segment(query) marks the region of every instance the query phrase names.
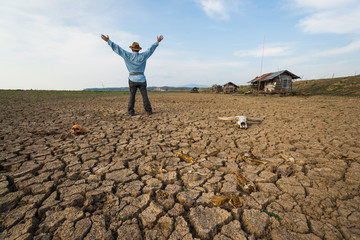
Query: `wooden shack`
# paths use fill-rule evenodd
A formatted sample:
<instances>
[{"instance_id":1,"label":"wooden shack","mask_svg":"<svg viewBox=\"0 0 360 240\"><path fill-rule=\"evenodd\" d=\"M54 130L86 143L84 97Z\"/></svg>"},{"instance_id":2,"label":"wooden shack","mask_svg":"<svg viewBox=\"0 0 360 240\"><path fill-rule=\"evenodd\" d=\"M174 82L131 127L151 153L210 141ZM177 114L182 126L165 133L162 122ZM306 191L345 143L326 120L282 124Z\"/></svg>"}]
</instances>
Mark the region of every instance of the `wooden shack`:
<instances>
[{"instance_id":1,"label":"wooden shack","mask_svg":"<svg viewBox=\"0 0 360 240\"><path fill-rule=\"evenodd\" d=\"M223 87L220 85L215 84L211 86L213 87L211 88L213 92L218 93L219 93L223 91Z\"/></svg>"},{"instance_id":2,"label":"wooden shack","mask_svg":"<svg viewBox=\"0 0 360 240\"><path fill-rule=\"evenodd\" d=\"M256 92L257 91L268 93L283 93L292 92L292 83L293 79L296 79L301 78L296 75L292 73L287 70L283 70L278 72L268 73L264 74L259 77L259 76L248 82L248 83L252 84L251 85L252 90ZM260 82L260 86L258 85Z\"/></svg>"},{"instance_id":3,"label":"wooden shack","mask_svg":"<svg viewBox=\"0 0 360 240\"><path fill-rule=\"evenodd\" d=\"M224 93L227 94L236 93L238 88L239 87L235 84L231 82L228 82L228 83L224 85L223 90Z\"/></svg>"}]
</instances>

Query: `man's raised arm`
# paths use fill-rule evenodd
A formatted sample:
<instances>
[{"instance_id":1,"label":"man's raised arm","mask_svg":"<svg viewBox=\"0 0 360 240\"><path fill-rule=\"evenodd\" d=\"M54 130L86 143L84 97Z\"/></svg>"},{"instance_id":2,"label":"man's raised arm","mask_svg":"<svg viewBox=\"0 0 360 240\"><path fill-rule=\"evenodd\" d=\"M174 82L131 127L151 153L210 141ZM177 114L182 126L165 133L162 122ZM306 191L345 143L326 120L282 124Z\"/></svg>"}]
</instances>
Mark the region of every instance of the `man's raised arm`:
<instances>
[{"instance_id":1,"label":"man's raised arm","mask_svg":"<svg viewBox=\"0 0 360 240\"><path fill-rule=\"evenodd\" d=\"M160 43L163 39L164 38L161 34L160 36L157 36L157 42L159 42Z\"/></svg>"},{"instance_id":2,"label":"man's raised arm","mask_svg":"<svg viewBox=\"0 0 360 240\"><path fill-rule=\"evenodd\" d=\"M101 37L104 41L108 42L109 38L108 34L107 36L106 36L102 34Z\"/></svg>"},{"instance_id":3,"label":"man's raised arm","mask_svg":"<svg viewBox=\"0 0 360 240\"><path fill-rule=\"evenodd\" d=\"M112 49L112 50L122 57L125 57L126 55L126 51L123 49L121 47L110 40L108 35L106 36L102 34L101 37L102 39L108 43L108 44Z\"/></svg>"}]
</instances>

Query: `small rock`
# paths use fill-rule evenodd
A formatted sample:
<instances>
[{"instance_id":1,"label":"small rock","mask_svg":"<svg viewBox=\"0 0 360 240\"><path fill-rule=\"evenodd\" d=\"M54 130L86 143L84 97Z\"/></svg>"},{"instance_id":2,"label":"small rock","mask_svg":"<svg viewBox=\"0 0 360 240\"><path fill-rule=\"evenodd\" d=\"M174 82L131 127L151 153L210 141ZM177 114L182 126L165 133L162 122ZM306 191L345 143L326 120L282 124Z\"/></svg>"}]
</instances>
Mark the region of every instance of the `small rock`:
<instances>
[{"instance_id":1,"label":"small rock","mask_svg":"<svg viewBox=\"0 0 360 240\"><path fill-rule=\"evenodd\" d=\"M214 240L232 240L232 238L230 238L220 233L216 235L213 239Z\"/></svg>"},{"instance_id":2,"label":"small rock","mask_svg":"<svg viewBox=\"0 0 360 240\"><path fill-rule=\"evenodd\" d=\"M84 239L85 240L101 239L104 240L112 240L113 238L111 231L106 229L105 220L104 216L102 215L93 215L91 218L92 223L91 228L89 232Z\"/></svg>"},{"instance_id":3,"label":"small rock","mask_svg":"<svg viewBox=\"0 0 360 240\"><path fill-rule=\"evenodd\" d=\"M241 229L241 225L239 221L237 220L235 220L226 225L221 228L221 233L230 238L234 240L246 240L246 233Z\"/></svg>"},{"instance_id":4,"label":"small rock","mask_svg":"<svg viewBox=\"0 0 360 240\"><path fill-rule=\"evenodd\" d=\"M191 224L193 225L198 235L203 239L212 239L218 231L218 227L223 225L230 221L232 217L230 213L224 209L218 208L211 208L200 206L190 209L190 214L189 216Z\"/></svg>"},{"instance_id":5,"label":"small rock","mask_svg":"<svg viewBox=\"0 0 360 240\"><path fill-rule=\"evenodd\" d=\"M90 229L92 225L92 223L90 219L89 218L85 218L76 222L75 227L74 238L72 239L83 239L86 235Z\"/></svg>"},{"instance_id":6,"label":"small rock","mask_svg":"<svg viewBox=\"0 0 360 240\"><path fill-rule=\"evenodd\" d=\"M290 194L290 195L294 197L297 196L301 197L305 197L305 190L304 188L299 181L299 180L294 177L282 177L284 178L280 178L277 182L277 186L283 191Z\"/></svg>"},{"instance_id":7,"label":"small rock","mask_svg":"<svg viewBox=\"0 0 360 240\"><path fill-rule=\"evenodd\" d=\"M141 220L143 225L146 227L152 227L154 223L157 219L158 215L163 212L163 208L157 204L153 202L151 202L148 208L145 209L139 216Z\"/></svg>"},{"instance_id":8,"label":"small rock","mask_svg":"<svg viewBox=\"0 0 360 240\"><path fill-rule=\"evenodd\" d=\"M174 207L169 211L168 212L169 215L173 217L176 217L180 215L185 211L183 205L179 204L180 203L175 203Z\"/></svg>"},{"instance_id":9,"label":"small rock","mask_svg":"<svg viewBox=\"0 0 360 240\"><path fill-rule=\"evenodd\" d=\"M235 181L231 182L226 182L223 184L221 189L220 192L224 194L230 194L238 192L237 185Z\"/></svg>"},{"instance_id":10,"label":"small rock","mask_svg":"<svg viewBox=\"0 0 360 240\"><path fill-rule=\"evenodd\" d=\"M172 184L176 182L177 178L177 173L175 171L171 171L171 172L159 174L157 176L160 180L166 184Z\"/></svg>"},{"instance_id":11,"label":"small rock","mask_svg":"<svg viewBox=\"0 0 360 240\"><path fill-rule=\"evenodd\" d=\"M176 218L175 225L175 229L171 234L169 237L169 240L173 240L188 239L192 239L191 235L189 232L190 231L187 223L183 217L181 216L180 216ZM189 238L190 236L191 238Z\"/></svg>"},{"instance_id":12,"label":"small rock","mask_svg":"<svg viewBox=\"0 0 360 240\"><path fill-rule=\"evenodd\" d=\"M54 160L56 161L46 162L45 164L39 171L39 173L48 172L55 172L57 170L64 170L65 165L64 164L63 162L59 160Z\"/></svg>"},{"instance_id":13,"label":"small rock","mask_svg":"<svg viewBox=\"0 0 360 240\"><path fill-rule=\"evenodd\" d=\"M200 205L205 205L212 206L212 200L214 197L215 196L213 192L208 192L210 193L204 193L197 199L196 203Z\"/></svg>"},{"instance_id":14,"label":"small rock","mask_svg":"<svg viewBox=\"0 0 360 240\"><path fill-rule=\"evenodd\" d=\"M16 208L7 214L4 220L3 219L3 224L6 229L9 229L23 219L26 213L34 207L34 205L27 205L20 207Z\"/></svg>"},{"instance_id":15,"label":"small rock","mask_svg":"<svg viewBox=\"0 0 360 240\"><path fill-rule=\"evenodd\" d=\"M30 240L35 230L38 225L38 219L34 218L32 218L27 220L23 223L18 224L11 228L8 232L8 238L4 238L7 239L28 239Z\"/></svg>"},{"instance_id":16,"label":"small rock","mask_svg":"<svg viewBox=\"0 0 360 240\"><path fill-rule=\"evenodd\" d=\"M112 180L119 183L123 183L128 181L131 180L135 180L139 177L130 169L121 169L123 170L119 170L108 173L106 173L105 178L107 180Z\"/></svg>"},{"instance_id":17,"label":"small rock","mask_svg":"<svg viewBox=\"0 0 360 240\"><path fill-rule=\"evenodd\" d=\"M134 199L135 200L131 202L132 205L142 210L148 203L150 199L150 194L144 194Z\"/></svg>"},{"instance_id":18,"label":"small rock","mask_svg":"<svg viewBox=\"0 0 360 240\"><path fill-rule=\"evenodd\" d=\"M259 178L260 177L264 179L264 182L275 182L277 180L277 176L276 174L269 171L263 171L259 174Z\"/></svg>"},{"instance_id":19,"label":"small rock","mask_svg":"<svg viewBox=\"0 0 360 240\"><path fill-rule=\"evenodd\" d=\"M181 178L183 182L186 187L191 189L201 185L206 181L206 175L201 175L195 172L189 172L191 173L184 174Z\"/></svg>"},{"instance_id":20,"label":"small rock","mask_svg":"<svg viewBox=\"0 0 360 240\"><path fill-rule=\"evenodd\" d=\"M270 193L274 195L277 195L281 193L281 192L276 186L274 183L257 183L257 187L259 191Z\"/></svg>"},{"instance_id":21,"label":"small rock","mask_svg":"<svg viewBox=\"0 0 360 240\"><path fill-rule=\"evenodd\" d=\"M294 233L289 231L283 227L279 227L281 228L276 228L271 230L270 235L271 239L274 240L287 240L291 239L308 240L320 240L322 239L311 233L309 234L300 234Z\"/></svg>"},{"instance_id":22,"label":"small rock","mask_svg":"<svg viewBox=\"0 0 360 240\"><path fill-rule=\"evenodd\" d=\"M200 192L195 190L190 190L182 192L181 192L177 194L177 198L179 202L183 205L187 207L192 207L196 200L200 194Z\"/></svg>"},{"instance_id":23,"label":"small rock","mask_svg":"<svg viewBox=\"0 0 360 240\"><path fill-rule=\"evenodd\" d=\"M0 210L1 212L5 212L7 210L11 209L16 206L20 199L25 195L23 191L19 191L15 192L11 192L0 198Z\"/></svg>"},{"instance_id":24,"label":"small rock","mask_svg":"<svg viewBox=\"0 0 360 240\"><path fill-rule=\"evenodd\" d=\"M120 229L117 230L118 236L118 240L128 239L137 240L142 240L142 234L139 228L138 224L132 224L130 225L124 225L118 228Z\"/></svg>"},{"instance_id":25,"label":"small rock","mask_svg":"<svg viewBox=\"0 0 360 240\"><path fill-rule=\"evenodd\" d=\"M309 231L309 229L305 215L300 213L286 212L288 213L284 213L282 220L285 224L285 226L292 231L300 233L305 233Z\"/></svg>"},{"instance_id":26,"label":"small rock","mask_svg":"<svg viewBox=\"0 0 360 240\"><path fill-rule=\"evenodd\" d=\"M170 184L166 186L165 191L167 193L171 195L172 195L176 194L182 190L182 187L177 184Z\"/></svg>"},{"instance_id":27,"label":"small rock","mask_svg":"<svg viewBox=\"0 0 360 240\"><path fill-rule=\"evenodd\" d=\"M256 209L245 209L243 213L242 220L245 226L246 230L250 233L254 234L258 237L262 236L266 233L266 229L270 222L269 217L267 214Z\"/></svg>"},{"instance_id":28,"label":"small rock","mask_svg":"<svg viewBox=\"0 0 360 240\"><path fill-rule=\"evenodd\" d=\"M151 240L149 239L160 240L164 240L168 239L173 230L173 219L168 216L164 216L159 219L157 224L153 229L146 231L145 232L145 238Z\"/></svg>"},{"instance_id":29,"label":"small rock","mask_svg":"<svg viewBox=\"0 0 360 240\"><path fill-rule=\"evenodd\" d=\"M42 165L34 162L35 161L25 161L21 166L19 170L15 171L12 175L12 177L17 178L21 177L29 173L34 173L39 170L41 169Z\"/></svg>"},{"instance_id":30,"label":"small rock","mask_svg":"<svg viewBox=\"0 0 360 240\"><path fill-rule=\"evenodd\" d=\"M124 184L122 187L120 184L117 190L116 195L117 196L120 198L125 197L123 196L129 195L133 197L137 197L139 195L144 184L144 183L138 180L136 180Z\"/></svg>"}]
</instances>

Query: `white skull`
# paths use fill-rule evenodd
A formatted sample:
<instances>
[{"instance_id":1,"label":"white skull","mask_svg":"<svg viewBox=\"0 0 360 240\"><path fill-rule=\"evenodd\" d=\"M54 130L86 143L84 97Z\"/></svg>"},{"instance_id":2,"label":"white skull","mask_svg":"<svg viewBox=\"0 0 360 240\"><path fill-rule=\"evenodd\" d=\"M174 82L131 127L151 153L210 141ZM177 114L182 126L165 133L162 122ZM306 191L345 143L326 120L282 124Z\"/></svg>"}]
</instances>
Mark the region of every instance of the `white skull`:
<instances>
[{"instance_id":1,"label":"white skull","mask_svg":"<svg viewBox=\"0 0 360 240\"><path fill-rule=\"evenodd\" d=\"M240 127L241 128L247 129L247 120L246 116L236 116L237 120L238 120L237 123Z\"/></svg>"}]
</instances>

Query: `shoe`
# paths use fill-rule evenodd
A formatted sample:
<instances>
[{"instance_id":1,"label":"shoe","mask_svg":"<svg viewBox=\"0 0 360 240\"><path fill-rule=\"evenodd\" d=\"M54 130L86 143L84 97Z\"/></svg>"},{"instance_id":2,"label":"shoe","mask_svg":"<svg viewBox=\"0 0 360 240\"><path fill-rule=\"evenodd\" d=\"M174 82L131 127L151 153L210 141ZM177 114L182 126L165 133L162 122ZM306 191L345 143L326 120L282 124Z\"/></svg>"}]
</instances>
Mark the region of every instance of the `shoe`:
<instances>
[{"instance_id":1,"label":"shoe","mask_svg":"<svg viewBox=\"0 0 360 240\"><path fill-rule=\"evenodd\" d=\"M129 112L130 117L131 116L134 116L136 114L133 112Z\"/></svg>"},{"instance_id":2,"label":"shoe","mask_svg":"<svg viewBox=\"0 0 360 240\"><path fill-rule=\"evenodd\" d=\"M147 115L152 115L153 113L154 112L151 111L147 112Z\"/></svg>"}]
</instances>

